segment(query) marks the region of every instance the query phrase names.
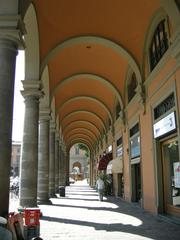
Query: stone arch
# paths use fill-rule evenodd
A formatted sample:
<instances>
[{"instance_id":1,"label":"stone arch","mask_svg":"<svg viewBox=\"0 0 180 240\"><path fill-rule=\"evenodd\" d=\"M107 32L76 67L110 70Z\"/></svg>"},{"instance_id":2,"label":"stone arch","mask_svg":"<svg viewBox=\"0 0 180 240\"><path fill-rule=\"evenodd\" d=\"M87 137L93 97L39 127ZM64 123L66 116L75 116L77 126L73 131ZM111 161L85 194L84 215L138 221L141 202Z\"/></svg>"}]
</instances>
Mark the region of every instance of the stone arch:
<instances>
[{"instance_id":1,"label":"stone arch","mask_svg":"<svg viewBox=\"0 0 180 240\"><path fill-rule=\"evenodd\" d=\"M93 138L96 142L98 138L95 134L95 133L86 128L82 127L83 128L75 128L70 131L72 132L68 132L65 136L64 134L64 138L65 140L67 135L68 136L72 134L74 130L75 131L79 131L79 133L84 133L88 135L89 136L93 137Z\"/></svg>"},{"instance_id":2,"label":"stone arch","mask_svg":"<svg viewBox=\"0 0 180 240\"><path fill-rule=\"evenodd\" d=\"M68 118L75 115L79 113L87 113L91 115L96 117L101 123L102 127L103 126L105 133L107 130L106 126L102 118L95 113L90 111L84 110L77 110L72 112L71 112L65 116L61 119L61 123Z\"/></svg>"},{"instance_id":3,"label":"stone arch","mask_svg":"<svg viewBox=\"0 0 180 240\"><path fill-rule=\"evenodd\" d=\"M132 75L134 74L137 75L136 74L130 66L129 66L126 73L125 82L125 90L124 88L125 94L124 93L125 99L126 106L132 99L129 101L128 98L128 88L129 84L132 79ZM137 86L140 85L142 84L138 81L137 77L136 76L137 85Z\"/></svg>"},{"instance_id":4,"label":"stone arch","mask_svg":"<svg viewBox=\"0 0 180 240\"><path fill-rule=\"evenodd\" d=\"M60 43L48 52L44 59L43 60L41 66L41 72L42 72L44 68L52 58L55 55L60 51L73 45L77 45L82 43L86 43L86 42L99 44L111 49L120 55L120 57L123 57L127 59L129 63L133 70L138 72L138 78L142 79L141 78L141 76L140 71L138 65L133 57L128 51L128 50L123 47L119 44L116 43L109 39L98 36L77 36L79 37L74 37L64 41L65 42Z\"/></svg>"},{"instance_id":5,"label":"stone arch","mask_svg":"<svg viewBox=\"0 0 180 240\"><path fill-rule=\"evenodd\" d=\"M79 74L75 74L64 79L59 82L59 84L57 84L55 88L52 90L51 94L51 98L55 95L56 91L65 84L66 84L77 79L82 78L86 78L96 80L104 84L110 88L114 93L119 101L122 108L123 108L123 103L121 95L119 91L114 84L113 84L108 80L101 76L95 74L87 73L81 73Z\"/></svg>"},{"instance_id":6,"label":"stone arch","mask_svg":"<svg viewBox=\"0 0 180 240\"><path fill-rule=\"evenodd\" d=\"M94 97L88 96L75 96L77 97L73 97L69 99L64 102L60 103L60 104L56 109L56 113L58 114L61 110L64 107L69 103L70 103L77 100L85 99L96 102L97 103L100 105L101 105L101 106L107 113L113 124L113 119L111 111L109 109L101 100Z\"/></svg>"},{"instance_id":7,"label":"stone arch","mask_svg":"<svg viewBox=\"0 0 180 240\"><path fill-rule=\"evenodd\" d=\"M114 119L117 120L121 111L122 111L121 107L118 100L117 99L116 97L114 101L113 115L114 115ZM118 111L119 113L117 114L117 108L119 108L119 111ZM118 116L117 115L118 115Z\"/></svg>"},{"instance_id":8,"label":"stone arch","mask_svg":"<svg viewBox=\"0 0 180 240\"><path fill-rule=\"evenodd\" d=\"M66 144L67 149L66 147L68 153L70 149L74 144L80 143L84 144L88 147L90 154L90 156L93 151L93 147L90 142L89 142L86 140L79 138L75 138L77 139L74 139L71 141L67 143Z\"/></svg>"},{"instance_id":9,"label":"stone arch","mask_svg":"<svg viewBox=\"0 0 180 240\"><path fill-rule=\"evenodd\" d=\"M175 2L176 1L162 0L160 1L161 5L167 13L171 20L174 30L175 31L179 28L180 24L180 19L179 15L180 15L178 8Z\"/></svg>"},{"instance_id":10,"label":"stone arch","mask_svg":"<svg viewBox=\"0 0 180 240\"><path fill-rule=\"evenodd\" d=\"M43 99L42 97L40 100L40 108L49 108L50 103L49 92L49 71L47 65L43 72L41 80L42 82Z\"/></svg>"},{"instance_id":11,"label":"stone arch","mask_svg":"<svg viewBox=\"0 0 180 240\"><path fill-rule=\"evenodd\" d=\"M80 171L81 174L81 163L76 161L76 162L73 163L72 168L78 167Z\"/></svg>"},{"instance_id":12,"label":"stone arch","mask_svg":"<svg viewBox=\"0 0 180 240\"><path fill-rule=\"evenodd\" d=\"M56 119L55 108L55 98L53 98L51 102L51 121L54 123L56 123Z\"/></svg>"},{"instance_id":13,"label":"stone arch","mask_svg":"<svg viewBox=\"0 0 180 240\"><path fill-rule=\"evenodd\" d=\"M35 10L33 4L30 4L27 10L24 18L24 22L26 27L27 33L24 37L26 46L25 51L25 80L32 80L39 81L40 79L40 71L39 73L40 67L40 60L39 51L40 53L39 46L39 36L37 19ZM43 72L42 70L41 75Z\"/></svg>"},{"instance_id":14,"label":"stone arch","mask_svg":"<svg viewBox=\"0 0 180 240\"><path fill-rule=\"evenodd\" d=\"M96 129L100 136L101 136L101 133L99 129L98 129L96 125L89 121L77 120L75 121L73 121L67 125L63 128L63 132L65 132L66 129L70 126L75 123L80 123L84 124L85 123L91 126Z\"/></svg>"},{"instance_id":15,"label":"stone arch","mask_svg":"<svg viewBox=\"0 0 180 240\"><path fill-rule=\"evenodd\" d=\"M81 138L88 141L93 145L93 141L92 140L88 135L81 133L78 133L70 135L67 139L64 140L66 141L73 140L75 138Z\"/></svg>"}]
</instances>

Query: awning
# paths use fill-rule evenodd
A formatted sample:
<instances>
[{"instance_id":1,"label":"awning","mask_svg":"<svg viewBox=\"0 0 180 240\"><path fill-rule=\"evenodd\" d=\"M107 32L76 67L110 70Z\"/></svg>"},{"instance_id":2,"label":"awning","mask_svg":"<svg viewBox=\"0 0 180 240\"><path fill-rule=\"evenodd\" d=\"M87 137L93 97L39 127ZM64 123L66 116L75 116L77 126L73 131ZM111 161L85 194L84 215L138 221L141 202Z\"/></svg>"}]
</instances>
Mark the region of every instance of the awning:
<instances>
[{"instance_id":1,"label":"awning","mask_svg":"<svg viewBox=\"0 0 180 240\"><path fill-rule=\"evenodd\" d=\"M123 172L123 168L122 159L118 157L119 158L116 158L110 161L107 166L106 173L109 174L117 173L121 173Z\"/></svg>"},{"instance_id":2,"label":"awning","mask_svg":"<svg viewBox=\"0 0 180 240\"><path fill-rule=\"evenodd\" d=\"M107 166L110 160L111 162L112 158L112 153L109 153L107 154L102 157L97 165L97 169L100 170L106 170Z\"/></svg>"}]
</instances>

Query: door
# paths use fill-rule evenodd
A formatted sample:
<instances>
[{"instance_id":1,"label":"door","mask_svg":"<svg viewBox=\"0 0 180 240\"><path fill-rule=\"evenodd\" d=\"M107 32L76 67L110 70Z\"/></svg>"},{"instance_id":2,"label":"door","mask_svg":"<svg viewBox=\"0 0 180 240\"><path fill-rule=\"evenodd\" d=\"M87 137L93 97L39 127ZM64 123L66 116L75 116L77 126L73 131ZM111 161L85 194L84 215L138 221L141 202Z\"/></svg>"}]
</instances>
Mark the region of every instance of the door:
<instances>
[{"instance_id":1,"label":"door","mask_svg":"<svg viewBox=\"0 0 180 240\"><path fill-rule=\"evenodd\" d=\"M164 212L171 215L176 215L180 216L180 170L179 151L178 142L177 138L173 138L173 139L166 141L162 143L162 155L163 175L163 194L164 208Z\"/></svg>"},{"instance_id":2,"label":"door","mask_svg":"<svg viewBox=\"0 0 180 240\"><path fill-rule=\"evenodd\" d=\"M123 197L124 193L124 185L123 174L121 173L119 173L117 174L118 178L118 196Z\"/></svg>"},{"instance_id":3,"label":"door","mask_svg":"<svg viewBox=\"0 0 180 240\"><path fill-rule=\"evenodd\" d=\"M136 164L131 165L131 170L132 186L132 201L137 202L139 202L141 198L141 178L140 163Z\"/></svg>"}]
</instances>

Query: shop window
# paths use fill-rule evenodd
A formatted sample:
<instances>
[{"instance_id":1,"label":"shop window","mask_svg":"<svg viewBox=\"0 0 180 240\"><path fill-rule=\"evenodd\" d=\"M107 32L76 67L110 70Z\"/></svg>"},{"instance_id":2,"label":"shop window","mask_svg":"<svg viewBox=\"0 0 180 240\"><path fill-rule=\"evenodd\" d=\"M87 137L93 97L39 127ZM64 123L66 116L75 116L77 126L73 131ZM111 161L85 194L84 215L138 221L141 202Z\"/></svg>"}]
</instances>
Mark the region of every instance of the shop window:
<instances>
[{"instance_id":1,"label":"shop window","mask_svg":"<svg viewBox=\"0 0 180 240\"><path fill-rule=\"evenodd\" d=\"M149 55L150 59L150 70L152 71L154 68L158 63L168 48L168 39L166 30L165 25L165 20L162 20L157 27L155 31L151 42Z\"/></svg>"},{"instance_id":2,"label":"shop window","mask_svg":"<svg viewBox=\"0 0 180 240\"><path fill-rule=\"evenodd\" d=\"M140 136L139 129L139 125L138 123L130 129L130 155L131 159L135 158L140 156Z\"/></svg>"},{"instance_id":3,"label":"shop window","mask_svg":"<svg viewBox=\"0 0 180 240\"><path fill-rule=\"evenodd\" d=\"M134 125L130 130L130 137L131 137L137 133L139 132L139 124L138 123Z\"/></svg>"},{"instance_id":4,"label":"shop window","mask_svg":"<svg viewBox=\"0 0 180 240\"><path fill-rule=\"evenodd\" d=\"M116 145L118 146L122 144L122 137L121 136L118 140L117 138Z\"/></svg>"},{"instance_id":5,"label":"shop window","mask_svg":"<svg viewBox=\"0 0 180 240\"><path fill-rule=\"evenodd\" d=\"M131 152L131 159L135 158L140 156L140 138L139 134L135 136L132 136L134 137L130 140Z\"/></svg>"},{"instance_id":6,"label":"shop window","mask_svg":"<svg viewBox=\"0 0 180 240\"><path fill-rule=\"evenodd\" d=\"M120 111L121 111L121 107L119 101L116 105L116 119L118 119Z\"/></svg>"},{"instance_id":7,"label":"shop window","mask_svg":"<svg viewBox=\"0 0 180 240\"><path fill-rule=\"evenodd\" d=\"M128 85L128 102L130 102L135 95L136 94L136 90L135 92L137 85L137 81L135 73L133 73L131 77L130 81Z\"/></svg>"},{"instance_id":8,"label":"shop window","mask_svg":"<svg viewBox=\"0 0 180 240\"><path fill-rule=\"evenodd\" d=\"M170 95L162 102L154 109L154 120L158 119L160 117L165 114L165 113L171 109L175 106L175 102L174 93L173 93Z\"/></svg>"}]
</instances>

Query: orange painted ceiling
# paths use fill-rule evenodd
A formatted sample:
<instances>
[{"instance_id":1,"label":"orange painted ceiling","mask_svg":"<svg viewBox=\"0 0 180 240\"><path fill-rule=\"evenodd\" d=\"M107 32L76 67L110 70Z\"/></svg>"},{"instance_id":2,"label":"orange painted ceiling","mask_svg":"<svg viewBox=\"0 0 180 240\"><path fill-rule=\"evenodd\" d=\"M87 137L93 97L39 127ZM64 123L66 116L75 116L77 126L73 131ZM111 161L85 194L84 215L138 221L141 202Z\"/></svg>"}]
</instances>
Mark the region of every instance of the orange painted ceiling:
<instances>
[{"instance_id":1,"label":"orange painted ceiling","mask_svg":"<svg viewBox=\"0 0 180 240\"><path fill-rule=\"evenodd\" d=\"M83 0L34 0L33 3L36 11L38 24L40 44L40 55L42 72L46 64L48 65L50 82L49 81L51 101L55 97L55 103L56 113L60 120L60 125L65 143L68 147L73 143L83 141L93 147L97 144L106 130L107 132L107 123L111 117L114 119L114 112L115 102L119 96L124 104L125 80L126 73L129 66L128 58L110 45L112 44L103 44L104 39L118 45L130 54L141 69L144 42L147 29L153 15L160 8L158 0L139 0L135 1L129 0L93 0L89 1ZM86 36L90 38L82 38Z\"/></svg>"}]
</instances>

